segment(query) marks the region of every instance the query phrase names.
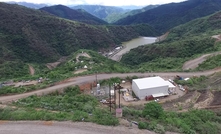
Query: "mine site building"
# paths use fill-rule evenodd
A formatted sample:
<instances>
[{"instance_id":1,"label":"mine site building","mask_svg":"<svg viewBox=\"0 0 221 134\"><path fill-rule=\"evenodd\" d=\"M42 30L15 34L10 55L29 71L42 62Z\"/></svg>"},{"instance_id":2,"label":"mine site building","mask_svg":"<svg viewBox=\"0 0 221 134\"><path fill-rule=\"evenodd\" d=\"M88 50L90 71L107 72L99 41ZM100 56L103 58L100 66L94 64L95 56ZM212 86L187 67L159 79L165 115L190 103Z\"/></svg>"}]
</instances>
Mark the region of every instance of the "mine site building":
<instances>
[{"instance_id":1,"label":"mine site building","mask_svg":"<svg viewBox=\"0 0 221 134\"><path fill-rule=\"evenodd\" d=\"M132 89L135 95L140 99L145 99L145 97L150 96L154 97L154 98L166 96L170 95L168 93L169 86L168 81L166 81L162 78L158 76L154 77L150 77L138 79L133 79L132 82Z\"/></svg>"}]
</instances>

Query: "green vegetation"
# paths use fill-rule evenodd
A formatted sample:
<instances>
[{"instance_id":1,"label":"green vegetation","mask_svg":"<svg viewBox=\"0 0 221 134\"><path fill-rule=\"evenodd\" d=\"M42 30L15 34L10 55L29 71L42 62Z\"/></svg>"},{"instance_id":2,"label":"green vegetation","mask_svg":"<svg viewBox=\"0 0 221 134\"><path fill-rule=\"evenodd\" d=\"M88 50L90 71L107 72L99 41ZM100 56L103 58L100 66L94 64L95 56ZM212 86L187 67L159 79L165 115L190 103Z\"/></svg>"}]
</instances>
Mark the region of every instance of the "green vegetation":
<instances>
[{"instance_id":1,"label":"green vegetation","mask_svg":"<svg viewBox=\"0 0 221 134\"><path fill-rule=\"evenodd\" d=\"M60 80L73 76L89 74L102 73L107 73L118 72L122 73L129 72L131 71L129 67L127 67L122 64L112 60L105 58L107 57L102 56L94 51L81 49L81 50L79 50L71 56L70 57L67 62L59 66L51 71L45 73L44 75L48 78L55 80ZM81 54L82 50L85 53L87 53L91 58L86 57L82 56L79 57L79 62L76 61L76 58L77 54ZM87 71L80 74L75 74L73 73L80 69L83 69L86 64L87 68Z\"/></svg>"},{"instance_id":2,"label":"green vegetation","mask_svg":"<svg viewBox=\"0 0 221 134\"><path fill-rule=\"evenodd\" d=\"M203 81L209 80L207 79L209 78L205 76L195 77L197 76L193 77L192 77L188 80L179 80L177 79L173 80L178 84L185 85L192 87L195 85L202 85Z\"/></svg>"},{"instance_id":3,"label":"green vegetation","mask_svg":"<svg viewBox=\"0 0 221 134\"><path fill-rule=\"evenodd\" d=\"M137 9L125 12L126 13L121 13L117 12L117 13L110 14L103 20L105 20L109 23L113 23L121 19L126 18L126 17L135 15L146 11L154 8L158 7L158 5L149 5L141 9Z\"/></svg>"},{"instance_id":4,"label":"green vegetation","mask_svg":"<svg viewBox=\"0 0 221 134\"><path fill-rule=\"evenodd\" d=\"M217 91L221 90L220 81L221 73L219 72L217 73L216 73L210 76L207 76L193 77L186 81L182 80L175 80L178 84L185 85L189 87L189 90L213 90Z\"/></svg>"},{"instance_id":5,"label":"green vegetation","mask_svg":"<svg viewBox=\"0 0 221 134\"><path fill-rule=\"evenodd\" d=\"M204 134L217 134L221 132L220 125L221 121L221 117L217 114L208 110L197 110L193 109L186 112L181 112L179 113L167 111L164 111L159 103L155 102L149 102L151 103L147 103L143 109L137 110L131 107L124 107L124 109L123 116L139 122L138 127L141 129L147 129L155 132L160 134L164 134L165 132L166 131L182 133L189 134L193 134L197 133Z\"/></svg>"},{"instance_id":6,"label":"green vegetation","mask_svg":"<svg viewBox=\"0 0 221 134\"><path fill-rule=\"evenodd\" d=\"M6 78L20 77L22 76L29 75L28 66L28 65L23 62L19 60L14 60L16 61L5 61L3 65L3 63L1 64L0 65L0 80L4 80ZM1 60L1 56L0 58Z\"/></svg>"},{"instance_id":7,"label":"green vegetation","mask_svg":"<svg viewBox=\"0 0 221 134\"><path fill-rule=\"evenodd\" d=\"M218 16L220 16L221 12L216 13L209 16L191 21L183 25L173 28L169 34L166 40L152 45L141 46L132 50L126 54L122 57L121 62L132 66L136 66L140 72L151 71L181 71L182 66L184 62L191 59L203 54L221 50L221 42L215 42L215 39L211 39L211 36L219 34L221 26L220 20ZM204 67L206 69L219 66L219 61L217 63L209 67L203 66L203 67L196 70L203 70Z\"/></svg>"},{"instance_id":8,"label":"green vegetation","mask_svg":"<svg viewBox=\"0 0 221 134\"><path fill-rule=\"evenodd\" d=\"M16 108L5 107L7 108L0 108L0 119L3 120L47 120L45 121L53 120L64 121L69 120L78 121L74 119L75 115L63 112L53 113L55 112L50 112L46 110L38 110L38 111L32 108L20 108L14 109Z\"/></svg>"},{"instance_id":9,"label":"green vegetation","mask_svg":"<svg viewBox=\"0 0 221 134\"><path fill-rule=\"evenodd\" d=\"M141 46L137 48L133 49L122 57L121 62L132 66L136 66L137 65L139 69L138 70L142 72L147 71L163 71L167 70L170 71L174 71L181 70L183 63L195 55L200 54L216 51L220 50L219 45L214 45L214 40L208 37L209 38L203 38L193 37L193 38L181 40L165 41L159 44L155 44L151 45Z\"/></svg>"},{"instance_id":10,"label":"green vegetation","mask_svg":"<svg viewBox=\"0 0 221 134\"><path fill-rule=\"evenodd\" d=\"M125 26L116 26L106 25L102 26L90 25L78 22L60 18L51 15L43 11L26 8L22 6L3 3L0 3L0 58L1 72L0 70L1 79L7 79L17 77L21 77L29 73L27 69L27 71L23 71L27 64L44 64L49 62L53 62L57 60L63 56L68 56L74 52L80 49L89 49L97 51L111 48L112 47L118 46L121 42L130 40L139 36L156 36L157 34L153 28L146 24L141 25Z\"/></svg>"},{"instance_id":11,"label":"green vegetation","mask_svg":"<svg viewBox=\"0 0 221 134\"><path fill-rule=\"evenodd\" d=\"M144 23L150 24L152 26L157 30L162 33L164 33L174 27L188 22L192 20L212 14L220 10L221 8L221 4L219 0L189 0L183 2L177 3L173 3L162 5L150 10L131 16L118 20L115 24L124 25L126 25ZM195 26L197 25L193 25L191 26Z\"/></svg>"},{"instance_id":12,"label":"green vegetation","mask_svg":"<svg viewBox=\"0 0 221 134\"><path fill-rule=\"evenodd\" d=\"M154 102L149 102L151 103L147 103L144 108L142 112L143 117L148 118L146 119L151 118L156 118L157 119L161 117L163 113L163 109L158 103Z\"/></svg>"},{"instance_id":13,"label":"green vegetation","mask_svg":"<svg viewBox=\"0 0 221 134\"><path fill-rule=\"evenodd\" d=\"M42 120L65 120L82 121L82 118L84 118L84 121L93 122L104 125L116 125L119 123L117 119L118 118L113 117L110 112L106 109L99 106L99 103L97 99L89 95L83 94L81 94L80 89L77 87L69 87L64 89L64 93L55 92L41 97L35 96L31 96L27 98L22 99L14 103L15 105L19 107L23 107L23 111L14 109L10 110L4 109L6 110L0 110L0 115L6 115L4 116L0 116L0 119L21 120L31 120L35 119ZM38 112L34 110L31 111L29 110L35 108L42 109L38 114ZM16 113L18 113L17 115L11 116L9 116ZM48 114L45 113L45 110L48 111ZM29 116L25 116L28 112ZM53 111L59 111L57 112L51 112Z\"/></svg>"},{"instance_id":14,"label":"green vegetation","mask_svg":"<svg viewBox=\"0 0 221 134\"><path fill-rule=\"evenodd\" d=\"M207 60L200 64L199 65L196 69L197 70L206 70L213 69L217 67L221 67L221 55L215 55L217 56L212 56L208 58L207 59Z\"/></svg>"},{"instance_id":15,"label":"green vegetation","mask_svg":"<svg viewBox=\"0 0 221 134\"><path fill-rule=\"evenodd\" d=\"M17 87L11 86L6 86L2 87L0 91L0 95L4 95L15 94L28 92L36 90L45 88L51 86L55 85L54 84L54 83L50 81L46 81L42 83L38 83L37 85L21 86Z\"/></svg>"},{"instance_id":16,"label":"green vegetation","mask_svg":"<svg viewBox=\"0 0 221 134\"><path fill-rule=\"evenodd\" d=\"M56 6L44 7L40 9L40 10L48 12L57 16L63 18L71 20L79 21L84 23L96 25L106 24L108 23L90 14L83 10L75 10L65 6L61 5L54 5Z\"/></svg>"},{"instance_id":17,"label":"green vegetation","mask_svg":"<svg viewBox=\"0 0 221 134\"><path fill-rule=\"evenodd\" d=\"M114 18L117 17L126 12L128 11L126 10L125 10L122 8L111 6L94 5L93 5L80 5L72 7L74 9L82 9L93 15L110 23L111 22L116 19Z\"/></svg>"}]
</instances>

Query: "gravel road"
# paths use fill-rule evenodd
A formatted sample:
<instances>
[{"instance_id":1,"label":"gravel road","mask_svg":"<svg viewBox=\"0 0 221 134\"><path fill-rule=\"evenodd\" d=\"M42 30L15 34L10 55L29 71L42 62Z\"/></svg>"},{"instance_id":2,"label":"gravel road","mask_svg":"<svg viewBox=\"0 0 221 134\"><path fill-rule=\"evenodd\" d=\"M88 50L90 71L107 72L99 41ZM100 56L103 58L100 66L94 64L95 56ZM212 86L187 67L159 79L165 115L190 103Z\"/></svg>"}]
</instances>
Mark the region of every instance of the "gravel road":
<instances>
[{"instance_id":1,"label":"gravel road","mask_svg":"<svg viewBox=\"0 0 221 134\"><path fill-rule=\"evenodd\" d=\"M200 64L207 60L208 57L210 56L214 56L220 54L221 54L221 52L213 52L215 53L207 54L203 55L199 57L188 61L184 63L183 67L181 68L184 70L194 69L198 67L199 65Z\"/></svg>"},{"instance_id":2,"label":"gravel road","mask_svg":"<svg viewBox=\"0 0 221 134\"><path fill-rule=\"evenodd\" d=\"M132 127L132 130L128 127L122 126L106 126L98 125L93 123L79 122L66 122L46 121L0 121L0 133L3 134L154 134L156 133L146 130L140 130L136 127ZM166 132L166 134L174 134L176 133Z\"/></svg>"},{"instance_id":3,"label":"gravel road","mask_svg":"<svg viewBox=\"0 0 221 134\"><path fill-rule=\"evenodd\" d=\"M33 95L40 95L47 94L53 92L57 90L63 90L63 88L74 85L79 85L88 82L92 82L96 80L96 79L95 75L91 75L87 76L84 76L71 78L67 80L66 81L66 82L61 84L50 87L43 89L30 92L21 94L6 96L1 96L0 98L0 102L4 104L9 102L13 101ZM98 74L97 77L98 80L107 79L111 78L112 77L119 77L124 78L128 76L135 76L144 77L151 76L155 75L163 77L171 78L177 75L179 75L185 78L186 77L196 76L205 75L210 75L216 72L220 72L221 71L221 67L220 69L204 71L205 72L190 72L188 73L184 72L180 72L156 73L126 73L122 74L118 73L108 74Z\"/></svg>"}]
</instances>

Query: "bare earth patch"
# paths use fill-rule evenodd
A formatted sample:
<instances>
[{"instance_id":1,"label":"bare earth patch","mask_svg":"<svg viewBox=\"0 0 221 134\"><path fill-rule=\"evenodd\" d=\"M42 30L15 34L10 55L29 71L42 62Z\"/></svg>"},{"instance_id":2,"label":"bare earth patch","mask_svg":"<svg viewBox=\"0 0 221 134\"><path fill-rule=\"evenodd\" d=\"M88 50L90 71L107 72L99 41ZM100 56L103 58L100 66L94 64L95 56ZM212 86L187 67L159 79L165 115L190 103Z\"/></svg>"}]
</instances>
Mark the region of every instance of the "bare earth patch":
<instances>
[{"instance_id":1,"label":"bare earth patch","mask_svg":"<svg viewBox=\"0 0 221 134\"><path fill-rule=\"evenodd\" d=\"M65 59L68 57L62 57L57 61L52 63L48 63L46 64L47 68L51 70L51 69L55 68L61 63L67 60Z\"/></svg>"},{"instance_id":2,"label":"bare earth patch","mask_svg":"<svg viewBox=\"0 0 221 134\"><path fill-rule=\"evenodd\" d=\"M209 91L205 91L207 92L202 92L200 96L196 102L196 105L195 103L194 108L199 108L200 109L208 107L213 100L214 99L214 95Z\"/></svg>"},{"instance_id":3,"label":"bare earth patch","mask_svg":"<svg viewBox=\"0 0 221 134\"><path fill-rule=\"evenodd\" d=\"M76 61L79 62L79 57L82 56L89 58L91 58L91 56L84 52L83 53L79 53L76 57Z\"/></svg>"},{"instance_id":4,"label":"bare earth patch","mask_svg":"<svg viewBox=\"0 0 221 134\"><path fill-rule=\"evenodd\" d=\"M216 39L216 43L217 42L221 41L221 35L215 35L211 37Z\"/></svg>"},{"instance_id":5,"label":"bare earth patch","mask_svg":"<svg viewBox=\"0 0 221 134\"><path fill-rule=\"evenodd\" d=\"M35 70L30 64L29 67L29 71L31 75L34 75L35 74Z\"/></svg>"},{"instance_id":6,"label":"bare earth patch","mask_svg":"<svg viewBox=\"0 0 221 134\"><path fill-rule=\"evenodd\" d=\"M86 69L80 69L76 71L73 73L76 74L82 73L88 70Z\"/></svg>"}]
</instances>

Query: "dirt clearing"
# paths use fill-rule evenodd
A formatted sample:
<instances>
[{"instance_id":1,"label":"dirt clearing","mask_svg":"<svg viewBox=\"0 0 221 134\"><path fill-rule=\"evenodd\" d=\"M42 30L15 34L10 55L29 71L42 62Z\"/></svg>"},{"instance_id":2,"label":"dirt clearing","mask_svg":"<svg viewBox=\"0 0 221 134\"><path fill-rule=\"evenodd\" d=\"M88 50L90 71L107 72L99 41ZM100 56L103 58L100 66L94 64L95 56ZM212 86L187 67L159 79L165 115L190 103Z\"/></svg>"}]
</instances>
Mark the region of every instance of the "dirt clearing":
<instances>
[{"instance_id":1,"label":"dirt clearing","mask_svg":"<svg viewBox=\"0 0 221 134\"><path fill-rule=\"evenodd\" d=\"M65 61L66 61L67 57L62 57L57 61L52 63L48 63L46 64L47 68L51 70L51 69L55 68L60 64Z\"/></svg>"}]
</instances>

